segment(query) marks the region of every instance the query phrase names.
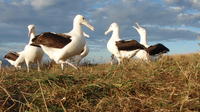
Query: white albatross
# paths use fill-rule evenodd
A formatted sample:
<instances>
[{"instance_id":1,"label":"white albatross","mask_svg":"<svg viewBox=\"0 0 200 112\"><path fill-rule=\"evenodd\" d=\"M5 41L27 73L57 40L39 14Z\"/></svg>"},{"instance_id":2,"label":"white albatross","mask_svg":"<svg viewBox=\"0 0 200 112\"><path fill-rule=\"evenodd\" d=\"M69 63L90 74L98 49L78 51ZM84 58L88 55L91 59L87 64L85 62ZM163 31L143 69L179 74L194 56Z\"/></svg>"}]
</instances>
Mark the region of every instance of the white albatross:
<instances>
[{"instance_id":1,"label":"white albatross","mask_svg":"<svg viewBox=\"0 0 200 112\"><path fill-rule=\"evenodd\" d=\"M20 62L21 63L16 65L16 61L19 56L23 51L19 52L17 52L9 51L4 57L5 61L6 60L17 69L20 69L21 67L21 65L20 64L24 62L23 60Z\"/></svg>"},{"instance_id":2,"label":"white albatross","mask_svg":"<svg viewBox=\"0 0 200 112\"><path fill-rule=\"evenodd\" d=\"M20 53L19 57L16 59L15 63L15 67L16 67L20 64L25 61L27 68L27 72L31 71L29 69L29 64L32 63L37 63L38 69L38 71L40 71L40 67L44 52L43 51L39 45L37 44L32 43L32 39L35 38L35 25L31 24L32 25L28 25L28 35L30 38L29 43L25 46L24 50Z\"/></svg>"},{"instance_id":3,"label":"white albatross","mask_svg":"<svg viewBox=\"0 0 200 112\"><path fill-rule=\"evenodd\" d=\"M93 31L94 31L94 27L91 25L89 23L82 15L76 15L73 22L73 29L68 33L57 34L49 32L46 32L42 34L31 40L35 43L41 45L41 47L46 54L48 55L50 59L54 60L57 64L61 64L61 69L64 70L64 64L68 64L76 69L77 69L77 67L71 63L66 60L70 58L71 57L81 54L81 53L83 50L86 43L83 33L82 29L82 25L84 25Z\"/></svg>"},{"instance_id":4,"label":"white albatross","mask_svg":"<svg viewBox=\"0 0 200 112\"><path fill-rule=\"evenodd\" d=\"M112 35L107 44L107 48L108 50L112 55L112 60L115 57L117 59L118 63L119 65L120 63L123 58L128 58L128 59L132 57L141 49L145 49L146 48L135 40L127 40L129 41L122 40L120 39L119 26L117 23L112 23L109 28L105 33L106 36L109 32L113 31Z\"/></svg>"},{"instance_id":5,"label":"white albatross","mask_svg":"<svg viewBox=\"0 0 200 112\"><path fill-rule=\"evenodd\" d=\"M145 61L154 61L158 59L159 59L159 56L160 58L162 54L169 52L169 49L162 44L159 43L154 45L149 46L147 40L147 33L146 29L142 27L137 23L136 22L136 26L133 26L134 30L135 28L138 33L139 33L140 37L140 44L144 45L146 48L147 49L138 51L136 55L135 54L135 58L144 60Z\"/></svg>"}]
</instances>

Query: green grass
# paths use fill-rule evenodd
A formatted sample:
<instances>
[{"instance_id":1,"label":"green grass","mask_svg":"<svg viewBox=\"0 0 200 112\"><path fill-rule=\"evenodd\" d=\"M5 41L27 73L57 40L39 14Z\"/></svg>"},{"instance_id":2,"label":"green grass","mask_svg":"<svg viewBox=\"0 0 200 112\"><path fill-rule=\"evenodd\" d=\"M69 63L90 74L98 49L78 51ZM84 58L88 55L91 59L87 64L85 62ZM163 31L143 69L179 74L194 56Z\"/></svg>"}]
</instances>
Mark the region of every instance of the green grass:
<instances>
[{"instance_id":1,"label":"green grass","mask_svg":"<svg viewBox=\"0 0 200 112\"><path fill-rule=\"evenodd\" d=\"M148 63L136 60L124 61L122 65L112 65L106 64L85 66L81 66L79 70L76 70L70 67L66 67L64 72L61 71L59 65L54 65L49 71L44 67L42 72L37 72L36 69L31 71L30 73L26 73L26 70L16 70L12 68L2 68L0 75L0 111L15 112L21 111L22 112L76 112L103 112L107 111L116 112L200 112L200 55L196 54L189 54L191 55L165 56L160 60L156 62L150 62Z\"/></svg>"}]
</instances>

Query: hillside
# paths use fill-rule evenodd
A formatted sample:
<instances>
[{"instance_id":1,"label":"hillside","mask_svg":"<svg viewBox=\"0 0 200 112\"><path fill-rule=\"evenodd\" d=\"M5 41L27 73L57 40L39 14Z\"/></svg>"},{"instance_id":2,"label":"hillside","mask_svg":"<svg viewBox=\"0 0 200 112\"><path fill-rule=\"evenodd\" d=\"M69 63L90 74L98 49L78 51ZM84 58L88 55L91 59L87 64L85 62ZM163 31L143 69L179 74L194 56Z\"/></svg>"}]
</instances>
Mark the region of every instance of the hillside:
<instances>
[{"instance_id":1,"label":"hillside","mask_svg":"<svg viewBox=\"0 0 200 112\"><path fill-rule=\"evenodd\" d=\"M70 67L66 67L64 72L60 71L60 66L56 65L52 66L50 70L47 70L45 66L41 72L37 72L36 69L27 74L25 70L18 71L13 68L2 68L0 75L0 111L15 112L47 112L72 112L76 111L81 112L103 112L107 111L118 112L188 112L200 112L200 55L196 54L189 54L191 55L165 56L160 61L147 63L136 60L125 61L122 65L112 65L106 64L81 66L79 70L76 70Z\"/></svg>"}]
</instances>

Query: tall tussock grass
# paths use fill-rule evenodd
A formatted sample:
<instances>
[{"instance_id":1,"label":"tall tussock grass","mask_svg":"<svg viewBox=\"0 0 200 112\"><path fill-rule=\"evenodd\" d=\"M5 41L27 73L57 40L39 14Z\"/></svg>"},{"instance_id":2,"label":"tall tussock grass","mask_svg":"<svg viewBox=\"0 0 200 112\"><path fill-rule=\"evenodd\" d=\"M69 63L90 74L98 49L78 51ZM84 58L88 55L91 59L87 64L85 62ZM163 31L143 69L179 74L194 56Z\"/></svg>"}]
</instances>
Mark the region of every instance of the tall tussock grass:
<instances>
[{"instance_id":1,"label":"tall tussock grass","mask_svg":"<svg viewBox=\"0 0 200 112\"><path fill-rule=\"evenodd\" d=\"M15 112L83 112L103 112L107 111L114 112L200 112L200 55L196 54L191 54L189 55L184 55L164 56L159 60L155 62L145 62L137 60L124 60L123 64L119 65L102 64L98 65L86 64L82 66L77 70L67 66L64 71L61 71L59 65L52 65L49 70L48 67L43 67L42 73L32 69L30 73L26 73L26 70L16 70L12 68L2 68L0 76L0 111Z\"/></svg>"}]
</instances>

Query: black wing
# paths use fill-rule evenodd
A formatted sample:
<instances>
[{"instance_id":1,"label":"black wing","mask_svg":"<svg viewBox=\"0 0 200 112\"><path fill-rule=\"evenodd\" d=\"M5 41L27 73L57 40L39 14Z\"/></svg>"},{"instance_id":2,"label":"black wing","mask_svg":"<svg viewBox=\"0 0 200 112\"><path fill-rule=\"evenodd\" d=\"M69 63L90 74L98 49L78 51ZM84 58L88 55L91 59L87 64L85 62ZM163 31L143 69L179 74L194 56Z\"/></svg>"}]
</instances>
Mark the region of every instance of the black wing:
<instances>
[{"instance_id":1,"label":"black wing","mask_svg":"<svg viewBox=\"0 0 200 112\"><path fill-rule=\"evenodd\" d=\"M146 49L146 50L149 54L150 55L154 55L158 54L165 53L169 52L169 49L162 44L158 43L159 44L153 45L151 46Z\"/></svg>"},{"instance_id":2,"label":"black wing","mask_svg":"<svg viewBox=\"0 0 200 112\"><path fill-rule=\"evenodd\" d=\"M38 35L33 39L32 40L33 43L36 44L43 45L49 47L58 48L62 48L68 44L73 40L69 39L71 38L71 36L62 34L56 34L49 32L45 32L45 33Z\"/></svg>"},{"instance_id":3,"label":"black wing","mask_svg":"<svg viewBox=\"0 0 200 112\"><path fill-rule=\"evenodd\" d=\"M19 54L15 52L8 52L4 57L4 58L14 61L19 57Z\"/></svg>"},{"instance_id":4,"label":"black wing","mask_svg":"<svg viewBox=\"0 0 200 112\"><path fill-rule=\"evenodd\" d=\"M129 51L139 49L145 49L145 46L141 45L140 43L135 40L125 41L126 40L122 40L120 41L116 41L116 45L118 48L118 50L122 50Z\"/></svg>"}]
</instances>

